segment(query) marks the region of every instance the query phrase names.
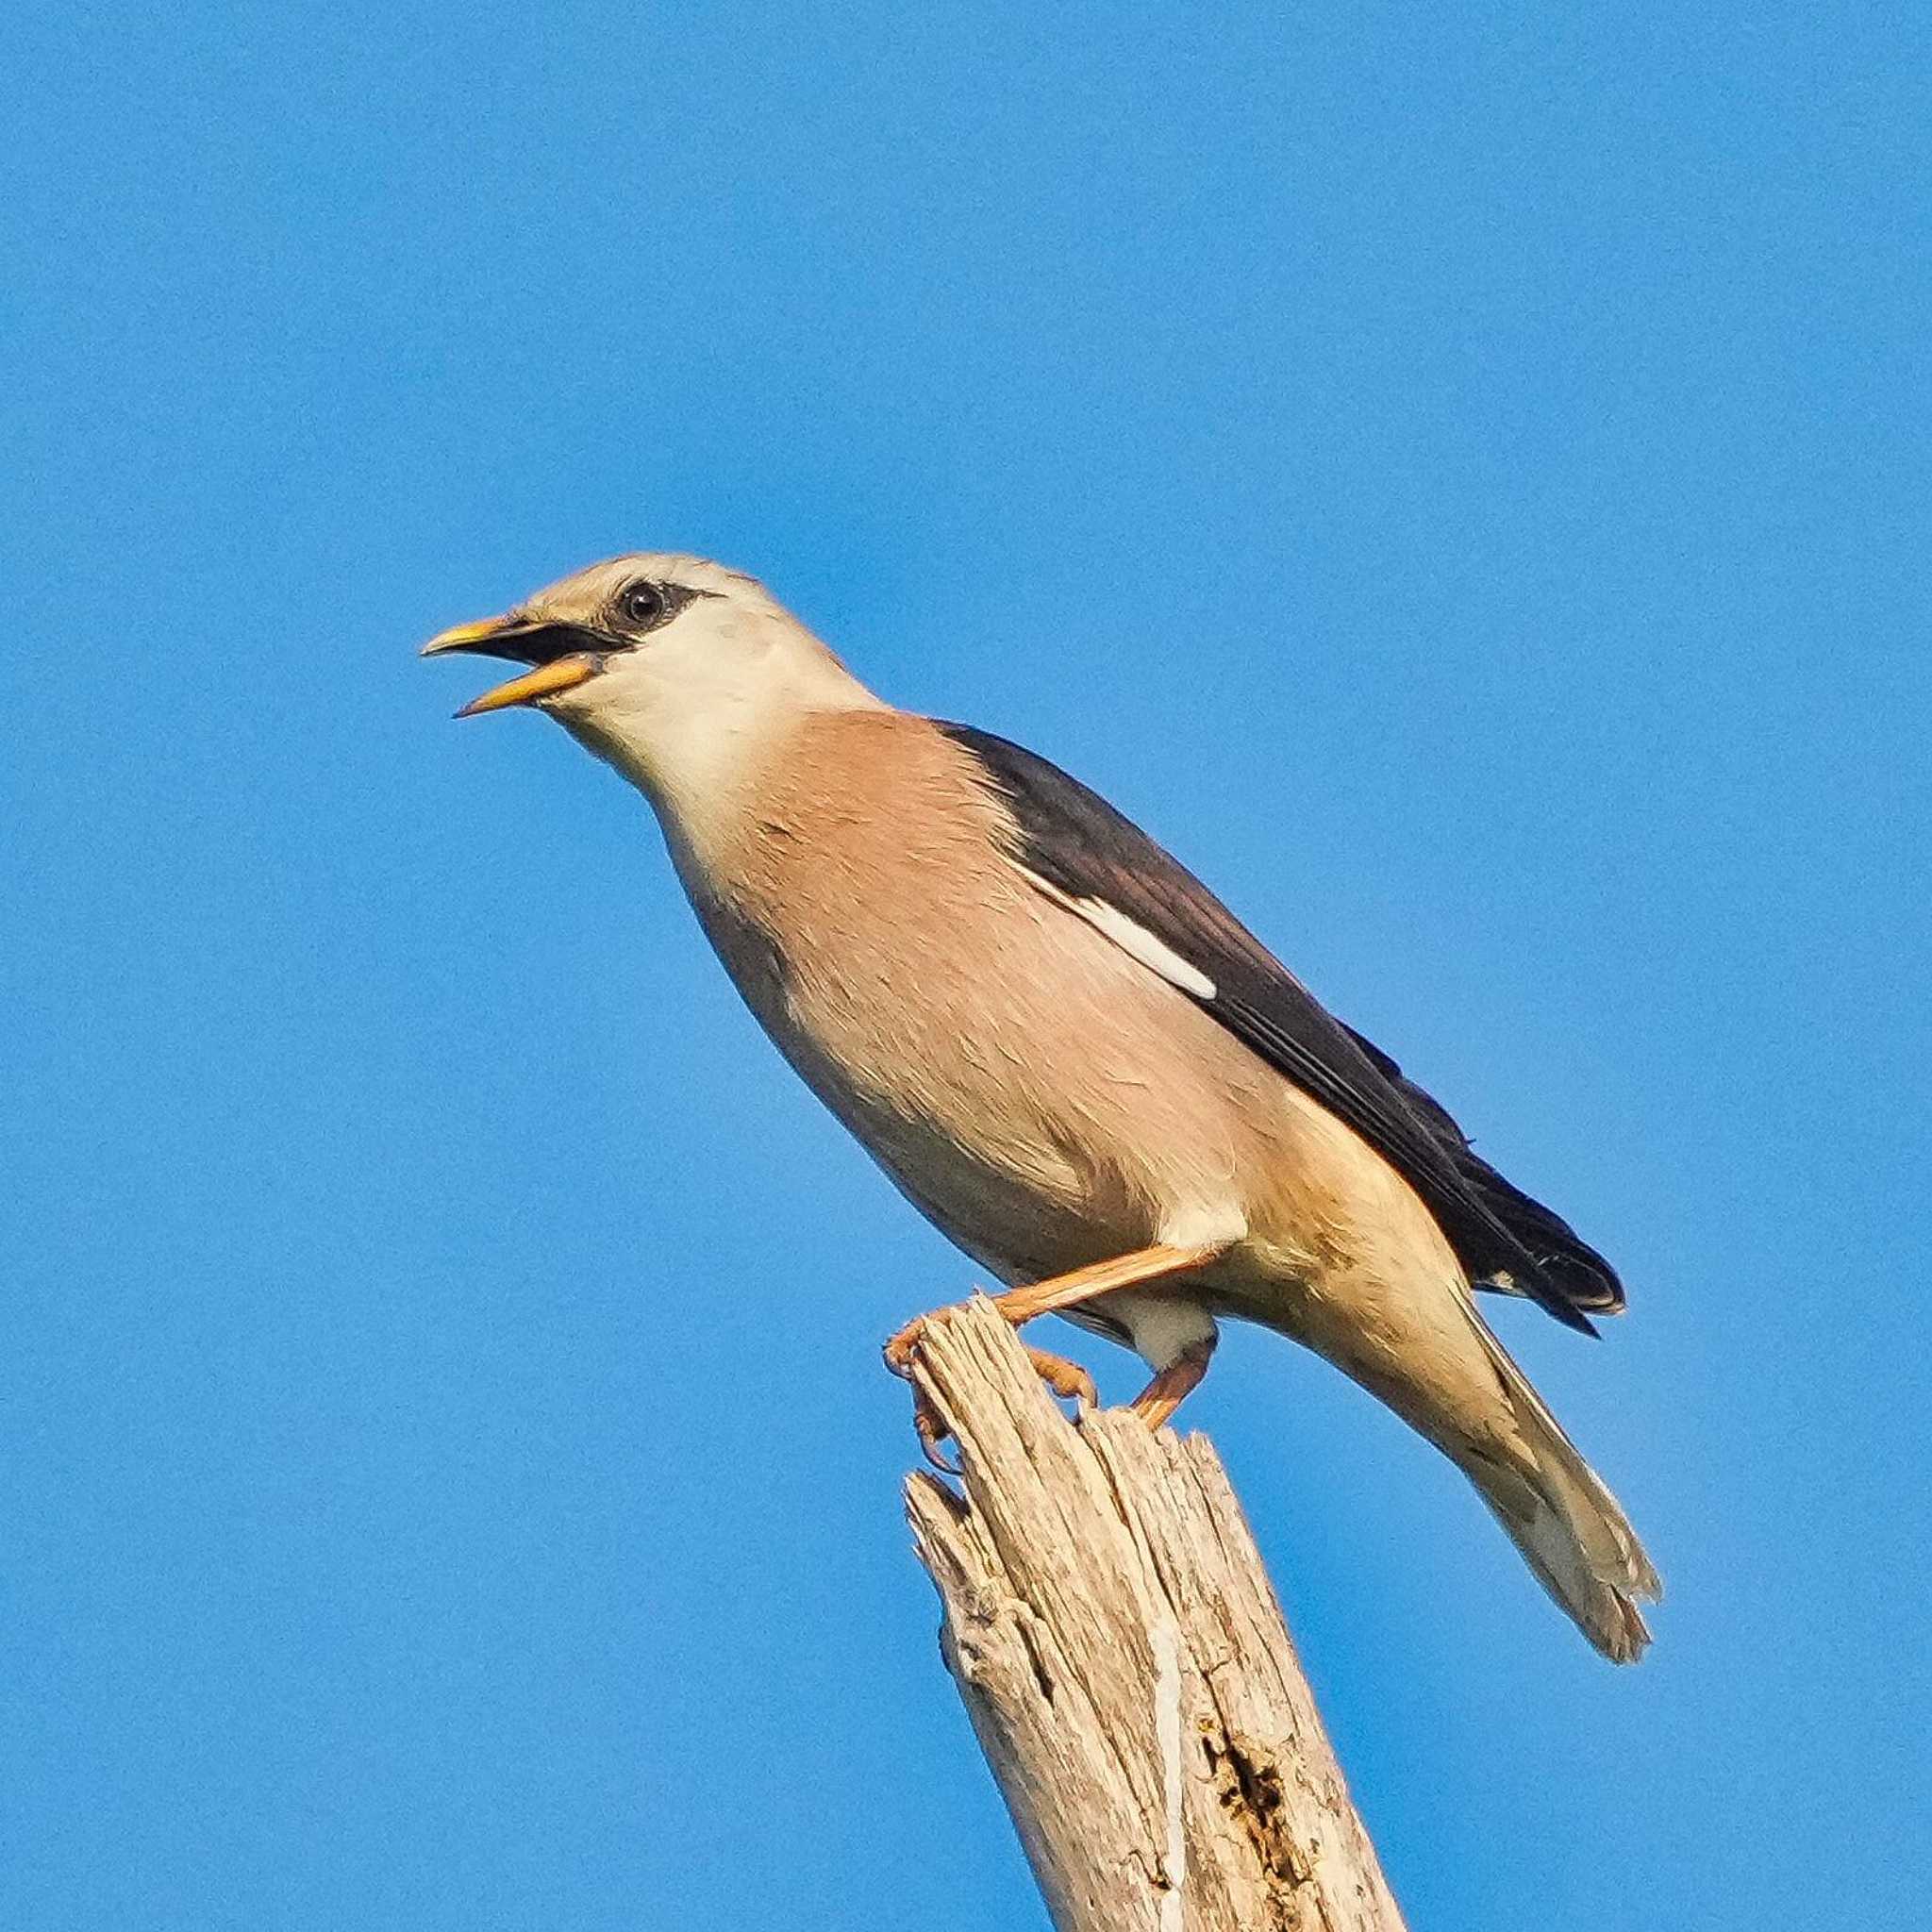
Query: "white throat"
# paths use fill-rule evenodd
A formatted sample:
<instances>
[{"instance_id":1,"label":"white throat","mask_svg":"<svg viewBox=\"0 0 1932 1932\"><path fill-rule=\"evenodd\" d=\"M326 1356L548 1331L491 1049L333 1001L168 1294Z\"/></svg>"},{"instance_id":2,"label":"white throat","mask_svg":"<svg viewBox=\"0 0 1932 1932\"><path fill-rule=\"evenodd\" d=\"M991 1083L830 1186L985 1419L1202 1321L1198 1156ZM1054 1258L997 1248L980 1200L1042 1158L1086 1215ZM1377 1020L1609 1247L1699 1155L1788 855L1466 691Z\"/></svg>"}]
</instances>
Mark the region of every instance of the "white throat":
<instances>
[{"instance_id":1,"label":"white throat","mask_svg":"<svg viewBox=\"0 0 1932 1932\"><path fill-rule=\"evenodd\" d=\"M759 776L806 718L826 710L890 709L811 635L786 619L755 656L747 657L740 641L709 663L696 653L657 677L648 664L618 665L544 706L588 748L611 765L651 801L674 843L703 853L755 808Z\"/></svg>"}]
</instances>

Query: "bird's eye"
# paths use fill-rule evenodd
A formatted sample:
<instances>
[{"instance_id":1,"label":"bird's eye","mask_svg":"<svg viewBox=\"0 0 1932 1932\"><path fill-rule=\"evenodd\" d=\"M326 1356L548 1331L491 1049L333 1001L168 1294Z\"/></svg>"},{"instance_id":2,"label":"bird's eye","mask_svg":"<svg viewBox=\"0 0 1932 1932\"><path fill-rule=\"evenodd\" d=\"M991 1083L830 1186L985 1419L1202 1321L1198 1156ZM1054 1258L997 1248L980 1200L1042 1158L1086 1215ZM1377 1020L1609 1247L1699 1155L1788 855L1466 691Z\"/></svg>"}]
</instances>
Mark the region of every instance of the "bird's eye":
<instances>
[{"instance_id":1,"label":"bird's eye","mask_svg":"<svg viewBox=\"0 0 1932 1932\"><path fill-rule=\"evenodd\" d=\"M665 616L667 605L664 591L655 584L641 581L626 588L620 597L620 608L625 619L640 629L648 628L658 623Z\"/></svg>"}]
</instances>

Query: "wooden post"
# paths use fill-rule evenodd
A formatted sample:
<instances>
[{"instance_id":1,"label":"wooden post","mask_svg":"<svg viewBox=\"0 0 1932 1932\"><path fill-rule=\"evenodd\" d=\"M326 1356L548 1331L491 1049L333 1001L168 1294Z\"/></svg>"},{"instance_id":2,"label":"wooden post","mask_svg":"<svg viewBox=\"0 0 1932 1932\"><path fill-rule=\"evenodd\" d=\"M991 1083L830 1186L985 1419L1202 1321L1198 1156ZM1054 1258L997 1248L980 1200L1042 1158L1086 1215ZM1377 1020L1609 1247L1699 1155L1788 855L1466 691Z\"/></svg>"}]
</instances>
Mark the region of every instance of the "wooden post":
<instances>
[{"instance_id":1,"label":"wooden post","mask_svg":"<svg viewBox=\"0 0 1932 1932\"><path fill-rule=\"evenodd\" d=\"M1219 1460L1205 1438L1155 1434L1125 1412L1090 1412L1072 1424L1047 1396L1007 1324L982 1298L928 1330L914 1373L957 1438L965 1496L924 1472L909 1478L906 1497L919 1554L943 1599L942 1650L1059 1932L1403 1932L1402 1921L1341 1776L1257 1552Z\"/></svg>"}]
</instances>

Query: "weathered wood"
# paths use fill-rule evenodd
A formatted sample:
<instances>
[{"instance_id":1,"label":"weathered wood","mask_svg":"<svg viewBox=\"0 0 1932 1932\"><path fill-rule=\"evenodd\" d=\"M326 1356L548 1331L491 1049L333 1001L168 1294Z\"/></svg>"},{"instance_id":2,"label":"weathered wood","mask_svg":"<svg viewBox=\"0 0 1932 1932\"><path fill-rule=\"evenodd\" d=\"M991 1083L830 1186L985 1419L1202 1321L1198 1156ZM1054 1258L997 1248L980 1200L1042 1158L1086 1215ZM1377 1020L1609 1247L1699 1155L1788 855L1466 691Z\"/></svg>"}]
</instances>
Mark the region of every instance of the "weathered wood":
<instances>
[{"instance_id":1,"label":"weathered wood","mask_svg":"<svg viewBox=\"0 0 1932 1932\"><path fill-rule=\"evenodd\" d=\"M981 1299L932 1326L913 1372L955 1434L963 1472L964 1499L933 1475L914 1474L906 1492L918 1550L944 1602L943 1652L1059 1932L1401 1932L1402 1921L1341 1774L1246 1524L1217 1457L1205 1438L1155 1434L1125 1412L1091 1412L1071 1424L1046 1395L1006 1323Z\"/></svg>"}]
</instances>

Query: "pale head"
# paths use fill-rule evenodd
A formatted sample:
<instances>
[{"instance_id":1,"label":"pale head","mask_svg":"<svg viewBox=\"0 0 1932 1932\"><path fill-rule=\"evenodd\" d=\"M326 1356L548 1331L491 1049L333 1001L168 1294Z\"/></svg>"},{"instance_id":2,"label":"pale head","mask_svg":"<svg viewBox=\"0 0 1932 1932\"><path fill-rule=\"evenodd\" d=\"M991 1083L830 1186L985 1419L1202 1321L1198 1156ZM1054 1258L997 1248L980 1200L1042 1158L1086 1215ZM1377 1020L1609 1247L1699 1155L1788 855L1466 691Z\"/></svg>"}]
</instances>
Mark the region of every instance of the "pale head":
<instances>
[{"instance_id":1,"label":"pale head","mask_svg":"<svg viewBox=\"0 0 1932 1932\"><path fill-rule=\"evenodd\" d=\"M824 644L753 578L700 558L668 553L638 553L600 562L537 591L499 618L457 626L429 641L423 653L469 652L512 659L533 668L465 706L459 716L531 705L554 716L583 742L659 800L696 803L706 789L727 783L808 711L880 707Z\"/></svg>"}]
</instances>

